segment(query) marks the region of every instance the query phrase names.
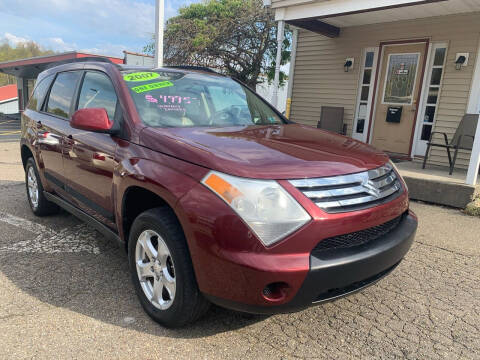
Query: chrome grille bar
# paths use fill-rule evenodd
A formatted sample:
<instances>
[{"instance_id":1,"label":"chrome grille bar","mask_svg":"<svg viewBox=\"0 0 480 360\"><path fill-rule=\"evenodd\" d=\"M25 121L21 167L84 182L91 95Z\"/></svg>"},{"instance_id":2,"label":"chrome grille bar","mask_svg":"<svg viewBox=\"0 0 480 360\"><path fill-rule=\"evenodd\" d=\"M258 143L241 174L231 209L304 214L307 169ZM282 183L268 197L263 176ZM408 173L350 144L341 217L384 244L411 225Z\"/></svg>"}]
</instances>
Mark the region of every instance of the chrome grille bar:
<instances>
[{"instance_id":1,"label":"chrome grille bar","mask_svg":"<svg viewBox=\"0 0 480 360\"><path fill-rule=\"evenodd\" d=\"M291 180L290 183L301 191L304 195L310 199L319 207L328 212L344 212L357 210L359 208L366 208L371 207L383 202L390 197L401 193L402 187L400 180L391 165L388 163L382 167L364 172L355 174L321 178Z\"/></svg>"}]
</instances>

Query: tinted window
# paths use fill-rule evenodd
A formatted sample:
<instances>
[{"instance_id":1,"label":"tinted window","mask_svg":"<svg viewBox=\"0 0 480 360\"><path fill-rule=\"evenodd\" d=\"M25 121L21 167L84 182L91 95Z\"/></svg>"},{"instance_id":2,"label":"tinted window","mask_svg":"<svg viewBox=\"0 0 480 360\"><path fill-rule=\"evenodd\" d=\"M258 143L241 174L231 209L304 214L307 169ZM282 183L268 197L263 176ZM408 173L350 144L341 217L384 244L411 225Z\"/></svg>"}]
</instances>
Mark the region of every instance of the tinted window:
<instances>
[{"instance_id":1,"label":"tinted window","mask_svg":"<svg viewBox=\"0 0 480 360\"><path fill-rule=\"evenodd\" d=\"M62 72L64 73L59 73L52 87L48 101L47 112L51 113L62 117L69 118L70 108L73 96L75 92L77 84L81 74L80 72Z\"/></svg>"},{"instance_id":2,"label":"tinted window","mask_svg":"<svg viewBox=\"0 0 480 360\"><path fill-rule=\"evenodd\" d=\"M40 111L44 99L52 80L54 76L55 75L50 75L42 80L36 87L28 105L28 109L36 111Z\"/></svg>"},{"instance_id":3,"label":"tinted window","mask_svg":"<svg viewBox=\"0 0 480 360\"><path fill-rule=\"evenodd\" d=\"M138 72L130 71L123 74L142 121L149 126L156 127L235 126L281 124L282 120L272 109L252 91L240 84L226 77L196 73L168 72Z\"/></svg>"},{"instance_id":4,"label":"tinted window","mask_svg":"<svg viewBox=\"0 0 480 360\"><path fill-rule=\"evenodd\" d=\"M110 119L113 120L117 103L117 97L113 86L109 78L105 74L98 72L87 72L85 76L79 98L78 109L89 108L104 108L107 112Z\"/></svg>"}]
</instances>

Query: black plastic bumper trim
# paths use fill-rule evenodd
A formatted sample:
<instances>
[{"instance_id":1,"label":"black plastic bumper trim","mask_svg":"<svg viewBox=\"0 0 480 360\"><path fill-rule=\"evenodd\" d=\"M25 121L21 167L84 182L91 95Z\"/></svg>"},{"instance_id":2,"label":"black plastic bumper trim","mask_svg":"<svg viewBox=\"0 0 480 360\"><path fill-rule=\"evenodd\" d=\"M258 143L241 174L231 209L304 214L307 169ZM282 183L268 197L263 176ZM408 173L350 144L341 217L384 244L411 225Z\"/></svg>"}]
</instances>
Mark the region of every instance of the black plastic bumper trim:
<instances>
[{"instance_id":1,"label":"black plastic bumper trim","mask_svg":"<svg viewBox=\"0 0 480 360\"><path fill-rule=\"evenodd\" d=\"M366 244L355 248L345 249L334 258L321 259L311 255L310 259L311 267L306 279L294 298L288 303L276 306L261 306L241 303L204 294L207 299L220 306L243 312L258 314L268 314L292 312L316 304L335 300L359 291L375 283L390 273L401 262L413 243L418 224L415 217L408 213L395 229L386 235Z\"/></svg>"}]
</instances>

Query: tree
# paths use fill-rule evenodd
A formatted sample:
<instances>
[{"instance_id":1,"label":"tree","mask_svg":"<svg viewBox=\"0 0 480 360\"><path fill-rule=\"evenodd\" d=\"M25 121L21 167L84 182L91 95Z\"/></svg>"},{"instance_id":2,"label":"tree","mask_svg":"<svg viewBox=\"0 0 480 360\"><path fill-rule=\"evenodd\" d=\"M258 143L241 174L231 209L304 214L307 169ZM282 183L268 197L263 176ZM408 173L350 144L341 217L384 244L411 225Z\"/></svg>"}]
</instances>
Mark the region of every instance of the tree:
<instances>
[{"instance_id":1,"label":"tree","mask_svg":"<svg viewBox=\"0 0 480 360\"><path fill-rule=\"evenodd\" d=\"M48 55L54 54L54 52L50 50L45 51L41 49L39 45L32 41L23 43L19 43L16 47L12 47L7 43L0 44L0 62L2 62L19 59ZM15 77L10 75L0 73L0 86L16 83Z\"/></svg>"},{"instance_id":2,"label":"tree","mask_svg":"<svg viewBox=\"0 0 480 360\"><path fill-rule=\"evenodd\" d=\"M166 25L164 43L164 60L166 65L182 65L205 66L213 68L238 79L252 87L263 80L264 75L269 81L273 80L275 69L275 63L277 44L277 29L273 13L264 7L261 0L207 0L201 3L192 4L179 10L179 15L168 20ZM282 65L290 62L290 35L287 31L282 50ZM145 52L154 53L154 41L144 48ZM286 79L286 75L281 71L280 79L282 86Z\"/></svg>"}]
</instances>

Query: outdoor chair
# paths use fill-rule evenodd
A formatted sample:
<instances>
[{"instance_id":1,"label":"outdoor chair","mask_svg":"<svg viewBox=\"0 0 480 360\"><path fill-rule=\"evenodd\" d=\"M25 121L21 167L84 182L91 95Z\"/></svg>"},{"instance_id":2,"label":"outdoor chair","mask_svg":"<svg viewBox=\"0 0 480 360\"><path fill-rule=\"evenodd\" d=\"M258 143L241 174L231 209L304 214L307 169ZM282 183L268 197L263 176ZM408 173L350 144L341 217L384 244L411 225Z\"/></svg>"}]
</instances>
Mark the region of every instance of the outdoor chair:
<instances>
[{"instance_id":1,"label":"outdoor chair","mask_svg":"<svg viewBox=\"0 0 480 360\"><path fill-rule=\"evenodd\" d=\"M472 150L474 141L474 135L476 131L479 118L479 114L466 114L462 119L451 141L449 143L447 133L435 131L431 133L427 146L422 168L425 169L431 147L439 147L446 148L447 151L450 168L449 174L452 175L459 150ZM440 142L434 142L433 137L435 134L439 134L443 135L444 143L436 139ZM453 160L452 161L451 150L454 150Z\"/></svg>"},{"instance_id":2,"label":"outdoor chair","mask_svg":"<svg viewBox=\"0 0 480 360\"><path fill-rule=\"evenodd\" d=\"M321 111L320 119L317 125L317 129L318 128L344 135L346 134L346 127L344 124L344 108L340 107L322 106Z\"/></svg>"}]
</instances>

